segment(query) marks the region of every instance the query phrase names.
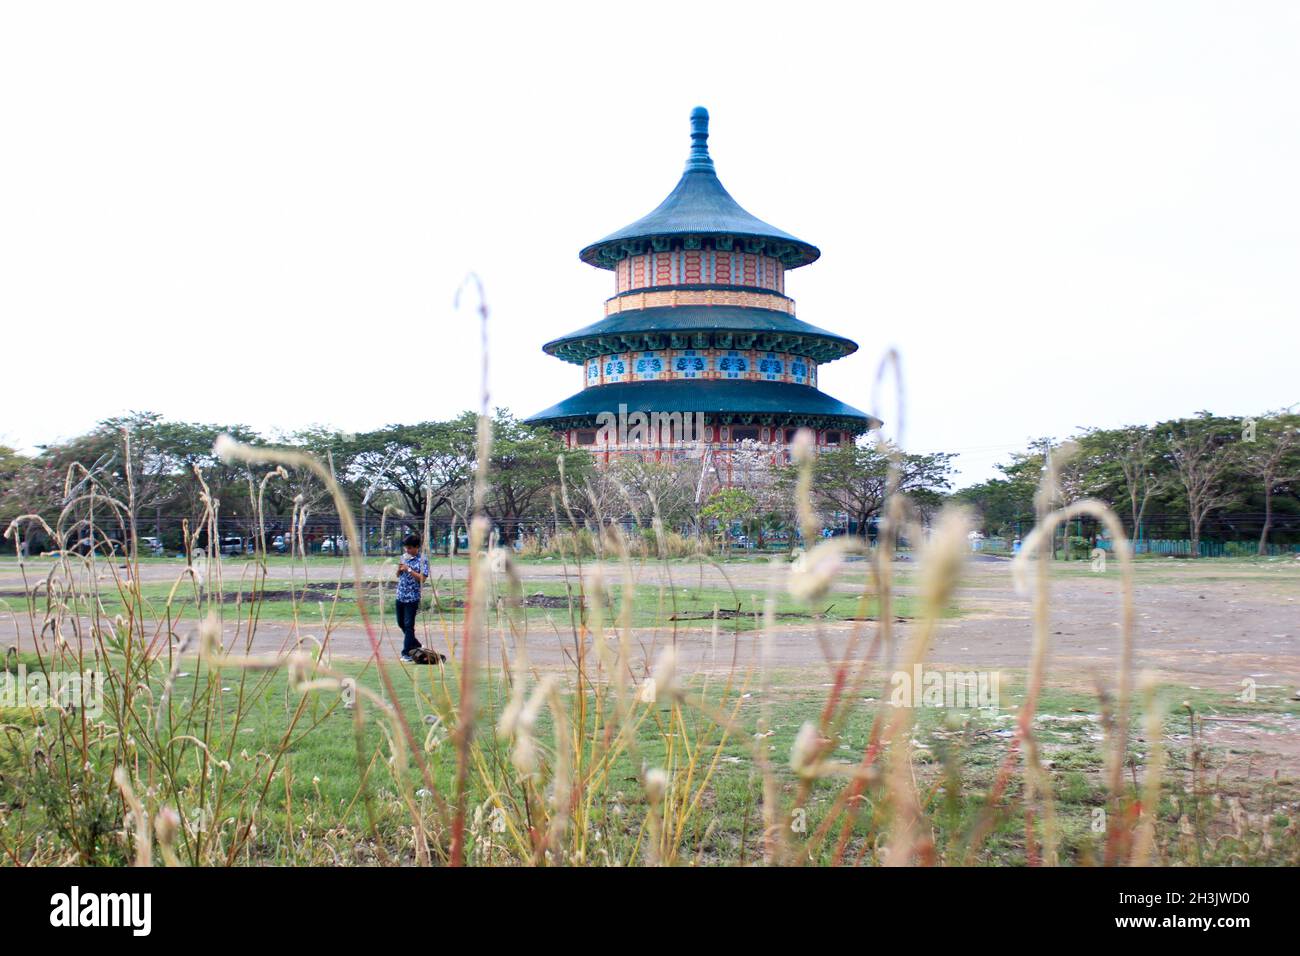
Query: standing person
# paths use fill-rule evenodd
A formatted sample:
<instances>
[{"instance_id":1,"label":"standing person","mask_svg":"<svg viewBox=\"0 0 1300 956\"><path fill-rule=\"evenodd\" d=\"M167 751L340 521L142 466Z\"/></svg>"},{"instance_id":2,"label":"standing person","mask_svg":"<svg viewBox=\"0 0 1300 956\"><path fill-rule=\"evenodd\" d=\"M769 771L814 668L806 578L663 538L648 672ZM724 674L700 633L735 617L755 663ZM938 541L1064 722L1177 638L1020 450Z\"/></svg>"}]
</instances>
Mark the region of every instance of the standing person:
<instances>
[{"instance_id":1,"label":"standing person","mask_svg":"<svg viewBox=\"0 0 1300 956\"><path fill-rule=\"evenodd\" d=\"M407 534L403 541L404 552L397 569L396 610L397 623L404 636L401 660L412 664L411 652L422 646L415 636L415 621L420 605L422 585L430 573L427 558L420 552L422 540L418 534Z\"/></svg>"}]
</instances>

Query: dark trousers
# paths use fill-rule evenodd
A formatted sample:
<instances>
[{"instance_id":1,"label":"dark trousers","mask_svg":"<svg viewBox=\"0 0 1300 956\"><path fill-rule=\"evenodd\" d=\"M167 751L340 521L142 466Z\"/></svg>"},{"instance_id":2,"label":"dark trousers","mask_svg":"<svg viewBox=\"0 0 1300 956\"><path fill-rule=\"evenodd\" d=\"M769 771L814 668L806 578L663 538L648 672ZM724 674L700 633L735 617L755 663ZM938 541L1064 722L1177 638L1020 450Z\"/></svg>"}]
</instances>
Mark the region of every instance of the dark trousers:
<instances>
[{"instance_id":1,"label":"dark trousers","mask_svg":"<svg viewBox=\"0 0 1300 956\"><path fill-rule=\"evenodd\" d=\"M396 601L396 608L397 623L404 636L402 653L408 654L414 649L422 646L415 636L415 621L419 606L419 601L410 602Z\"/></svg>"}]
</instances>

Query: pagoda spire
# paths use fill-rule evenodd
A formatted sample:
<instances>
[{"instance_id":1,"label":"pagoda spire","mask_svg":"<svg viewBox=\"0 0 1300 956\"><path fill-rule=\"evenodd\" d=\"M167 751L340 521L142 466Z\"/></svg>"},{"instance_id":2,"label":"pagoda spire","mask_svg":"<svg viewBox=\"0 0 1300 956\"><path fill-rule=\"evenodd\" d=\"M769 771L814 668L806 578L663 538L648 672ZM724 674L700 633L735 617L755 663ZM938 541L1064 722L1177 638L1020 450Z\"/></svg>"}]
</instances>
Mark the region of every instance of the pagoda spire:
<instances>
[{"instance_id":1,"label":"pagoda spire","mask_svg":"<svg viewBox=\"0 0 1300 956\"><path fill-rule=\"evenodd\" d=\"M702 106L696 106L691 113L691 146L690 153L686 166L686 172L697 170L714 172L714 164L709 154L707 145L708 135L709 114L706 108Z\"/></svg>"},{"instance_id":2,"label":"pagoda spire","mask_svg":"<svg viewBox=\"0 0 1300 956\"><path fill-rule=\"evenodd\" d=\"M708 149L709 113L702 105L691 110L691 145L685 167L673 191L648 215L582 249L579 254L582 260L599 268L614 270L638 245L653 242L657 251L668 252L685 242L696 243L706 240L717 250L728 251L743 243L745 251L752 254L762 253L777 261L782 268L789 269L809 264L821 255L817 248L755 217L740 206L721 184Z\"/></svg>"}]
</instances>

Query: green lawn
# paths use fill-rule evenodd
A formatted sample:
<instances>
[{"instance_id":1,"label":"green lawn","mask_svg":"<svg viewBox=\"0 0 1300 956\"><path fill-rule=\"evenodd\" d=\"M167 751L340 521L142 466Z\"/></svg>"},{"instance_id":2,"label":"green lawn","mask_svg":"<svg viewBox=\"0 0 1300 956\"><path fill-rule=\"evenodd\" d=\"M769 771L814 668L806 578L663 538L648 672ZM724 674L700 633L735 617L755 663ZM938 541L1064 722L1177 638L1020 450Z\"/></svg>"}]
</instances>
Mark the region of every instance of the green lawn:
<instances>
[{"instance_id":1,"label":"green lawn","mask_svg":"<svg viewBox=\"0 0 1300 956\"><path fill-rule=\"evenodd\" d=\"M237 862L364 862L409 858L409 815L385 762L389 752L374 709L363 704L367 718L360 734L337 689L300 694L289 686L285 671L209 670L187 663L177 668L172 723L155 736L141 731L138 742L177 790L192 797L204 785L218 808L237 822L263 786L268 793L255 817L256 831L237 854ZM683 751L694 749L696 785L710 762L715 768L700 805L679 834L680 860L708 863L753 860L761 851L759 759L770 760L786 810L801 809L804 828L789 838L806 842L825 821L844 782L832 776L817 780L801 808L791 806L800 786L788 760L802 723L817 719L828 691L810 684L807 670L774 674L765 695L753 675L689 679L679 724L667 704L641 706L632 745L613 759L585 822L606 854L622 863L637 858L648 804L638 778L641 766L677 766L684 777ZM1011 744L1015 708L1024 697L1019 675L1008 675L997 711L915 710L914 772L948 863L960 859L972 827L984 812L988 789ZM1093 811L1105 804L1097 699L1091 694L1047 689L1038 707L1038 738L1053 781L1063 862L1096 862L1103 838L1092 829ZM1223 758L1211 753L1194 757L1187 700L1197 712L1265 720L1295 711L1279 690L1246 705L1227 695L1166 686L1168 749L1160 817L1172 827L1183 814L1209 821L1223 813L1204 785ZM407 777L426 813L453 792L455 751L445 732L459 699L455 668L389 667L400 706L427 761L434 792L413 768ZM0 754L0 840L17 856L46 830L65 840L67 792L24 772L30 764L11 733ZM479 767L470 777L470 813L504 805L513 817L527 818L529 801L509 764L509 748L492 733L506 696L499 671L490 665L477 684ZM994 865L1025 863L1022 776L1016 773L987 840L972 862ZM1270 837L1279 854L1295 844L1284 832L1300 792L1294 779L1261 779L1236 793L1270 815ZM838 731L827 759L856 764L883 703L878 682L864 690ZM853 846L869 854L884 825L870 792L853 828ZM1233 846L1207 821L1194 850L1207 862L1231 862ZM34 726L45 714L8 709L0 715L32 747ZM338 669L378 694L382 689L375 666L343 664ZM701 711L736 708L737 730L726 739ZM544 709L535 727L548 761L554 760L551 717ZM1139 765L1148 751L1138 707L1129 755ZM92 743L90 775L102 778L87 800L113 793ZM485 862L501 850L481 827L472 837ZM155 698L161 695L167 674L159 669L148 683ZM210 757L181 737L188 735L209 741ZM594 696L587 692L587 726L595 726ZM818 846L815 860L828 861L833 841ZM1199 791L1189 767L1204 761ZM588 733L581 741L588 760L596 756ZM104 843L101 862L114 860L111 842ZM566 713L578 714L570 688ZM757 736L764 717L768 736Z\"/></svg>"},{"instance_id":2,"label":"green lawn","mask_svg":"<svg viewBox=\"0 0 1300 956\"><path fill-rule=\"evenodd\" d=\"M245 616L255 612L259 620L274 622L327 619L339 623L359 623L355 586L349 581L308 583L275 574L261 582L226 574L219 593L210 586L200 588L183 579L178 587L165 583L143 583L140 588L146 619L196 620L215 607L224 617ZM768 592L752 587L691 586L692 575L684 572L673 585L636 584L631 623L636 627L675 626L679 628L711 627L716 608L721 626L729 630L751 630L759 624ZM521 605L503 611L517 621L521 614L531 624L579 617L592 603L574 575L571 581L523 581ZM846 589L834 592L810 607L782 590L773 592L776 616L784 623L812 623L817 620L841 621L878 615L878 602ZM435 565L424 595L424 606L440 624L464 619L465 580L448 580ZM390 614L394 593L391 583L369 581L363 590L374 614L381 606ZM624 585L617 581L610 583L603 601L607 624L621 621ZM105 613L111 617L125 612L126 602L116 588L102 587L98 598ZM894 598L894 615L909 618L916 612L915 600L907 595ZM26 612L20 597L0 598L0 604L20 614ZM488 603L495 618L499 599L508 600L505 591L496 587ZM43 593L37 604L38 612L44 609ZM954 607L947 614L956 617L960 612Z\"/></svg>"}]
</instances>

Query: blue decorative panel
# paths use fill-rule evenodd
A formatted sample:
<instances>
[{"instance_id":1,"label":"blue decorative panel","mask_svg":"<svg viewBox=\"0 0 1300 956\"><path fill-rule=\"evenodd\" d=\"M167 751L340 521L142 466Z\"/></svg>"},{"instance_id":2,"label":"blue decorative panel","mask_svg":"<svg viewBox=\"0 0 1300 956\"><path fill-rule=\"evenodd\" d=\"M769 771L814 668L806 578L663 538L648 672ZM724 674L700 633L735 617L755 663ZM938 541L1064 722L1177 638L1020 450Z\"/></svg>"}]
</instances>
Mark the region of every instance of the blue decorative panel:
<instances>
[{"instance_id":1,"label":"blue decorative panel","mask_svg":"<svg viewBox=\"0 0 1300 956\"><path fill-rule=\"evenodd\" d=\"M706 369L708 360L696 350L683 350L675 359L673 369L676 377L683 378L700 378Z\"/></svg>"},{"instance_id":2,"label":"blue decorative panel","mask_svg":"<svg viewBox=\"0 0 1300 956\"><path fill-rule=\"evenodd\" d=\"M816 386L816 364L803 356L777 351L750 352L742 349L719 351L704 349L681 349L677 350L644 350L626 354L609 354L589 359L583 364L586 387L630 381L661 381L679 379L705 379L715 377L727 379L747 379L755 371L759 380L774 382L790 382Z\"/></svg>"},{"instance_id":3,"label":"blue decorative panel","mask_svg":"<svg viewBox=\"0 0 1300 956\"><path fill-rule=\"evenodd\" d=\"M635 373L638 380L654 380L660 378L664 368L664 361L660 354L652 351L641 353L635 361Z\"/></svg>"},{"instance_id":4,"label":"blue decorative panel","mask_svg":"<svg viewBox=\"0 0 1300 956\"><path fill-rule=\"evenodd\" d=\"M610 356L606 358L604 368L604 381L608 383L621 381L626 373L626 365L623 359L618 356Z\"/></svg>"},{"instance_id":5,"label":"blue decorative panel","mask_svg":"<svg viewBox=\"0 0 1300 956\"><path fill-rule=\"evenodd\" d=\"M749 364L747 358L733 350L718 359L718 369L724 378L734 379L743 377L748 370Z\"/></svg>"},{"instance_id":6,"label":"blue decorative panel","mask_svg":"<svg viewBox=\"0 0 1300 956\"><path fill-rule=\"evenodd\" d=\"M782 379L783 363L776 353L768 352L763 354L758 363L758 369L764 380L775 381Z\"/></svg>"}]
</instances>

